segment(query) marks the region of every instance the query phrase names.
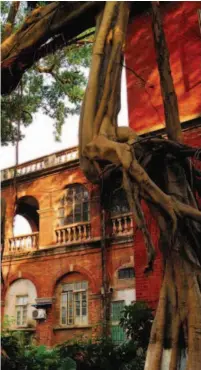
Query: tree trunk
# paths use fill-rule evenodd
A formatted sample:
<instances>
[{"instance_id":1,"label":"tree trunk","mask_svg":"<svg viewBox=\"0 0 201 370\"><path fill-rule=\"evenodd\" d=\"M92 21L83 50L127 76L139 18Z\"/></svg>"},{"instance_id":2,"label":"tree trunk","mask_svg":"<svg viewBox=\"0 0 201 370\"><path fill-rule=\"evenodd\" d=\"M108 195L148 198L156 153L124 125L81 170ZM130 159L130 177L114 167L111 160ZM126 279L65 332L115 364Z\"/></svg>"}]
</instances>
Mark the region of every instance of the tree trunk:
<instances>
[{"instance_id":1,"label":"tree trunk","mask_svg":"<svg viewBox=\"0 0 201 370\"><path fill-rule=\"evenodd\" d=\"M186 355L185 364L185 369L200 369L201 363L201 300L200 283L201 271L200 267L201 257L200 245L201 231L201 226L191 220L181 219L173 239L169 240L163 225L161 228L162 235L161 242L161 248L164 259L164 278L161 290L158 307L152 329L145 368L147 370L157 370L165 368L171 370L180 368L179 363L182 356ZM152 2L153 20L153 31L163 100L168 137L175 141L182 141L182 133L179 119L177 99L171 74L169 59L169 54L162 25L158 3ZM174 198L178 198L184 203L189 204L193 207L197 208L196 201L184 168L189 169L189 163L187 160L181 161L173 161L173 158L166 161L166 170L162 173L166 180L164 186L166 193L173 194Z\"/></svg>"},{"instance_id":2,"label":"tree trunk","mask_svg":"<svg viewBox=\"0 0 201 370\"><path fill-rule=\"evenodd\" d=\"M160 294L159 302L154 322L151 333L150 342L148 349L145 370L155 370L163 368L162 363L165 369L173 370L177 370L182 355L187 352L187 360L185 368L196 370L200 369L201 359L201 298L199 293L199 283L196 275L189 263L182 259L179 251L173 250L166 261L165 271L163 283ZM165 354L169 354L165 361Z\"/></svg>"},{"instance_id":3,"label":"tree trunk","mask_svg":"<svg viewBox=\"0 0 201 370\"><path fill-rule=\"evenodd\" d=\"M187 369L199 369L201 362L201 322L200 267L201 257L199 245L199 240L201 228L197 221L201 222L201 213L197 208L194 196L188 180L189 163L187 159L180 156L173 150L185 146L166 140L156 140L154 145L160 142L167 151L159 152L157 160L150 156L150 147L133 132L127 128L118 128L117 123L117 116L119 109L119 90L121 71L121 63L129 11L127 2L108 2L97 21L96 39L94 45L91 69L80 120L80 161L83 171L90 181L96 183L104 180L105 176L110 176L114 169L122 173L122 185L125 189L130 206L133 211L138 227L142 230L147 250L147 266L146 271L152 269L155 252L145 221L140 202L140 196L146 200L158 221L161 232L160 241L165 265L164 278L158 307L152 330L146 364L146 370L160 370L166 356L170 353L168 369L177 369L179 359L186 349L188 354ZM153 26L154 32L157 33L156 44L160 67L161 87L163 95L168 136L174 141L182 141L182 135L179 118L176 95L174 89L164 35L161 31L162 24L159 17L158 10L154 8L157 21L157 28ZM157 179L152 170L153 166L158 168ZM161 154L163 152L163 162L160 168Z\"/></svg>"}]
</instances>

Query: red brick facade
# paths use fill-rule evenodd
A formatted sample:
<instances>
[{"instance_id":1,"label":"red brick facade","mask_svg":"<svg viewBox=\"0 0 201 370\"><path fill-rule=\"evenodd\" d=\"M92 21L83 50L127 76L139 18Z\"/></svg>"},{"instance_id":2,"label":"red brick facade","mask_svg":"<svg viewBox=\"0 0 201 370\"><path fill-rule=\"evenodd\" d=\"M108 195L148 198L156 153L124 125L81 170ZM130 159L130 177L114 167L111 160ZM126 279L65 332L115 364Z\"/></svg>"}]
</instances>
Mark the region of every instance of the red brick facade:
<instances>
[{"instance_id":1,"label":"red brick facade","mask_svg":"<svg viewBox=\"0 0 201 370\"><path fill-rule=\"evenodd\" d=\"M160 8L162 16L165 34L170 55L170 60L171 70L178 101L180 117L181 122L185 122L200 117L201 111L201 86L200 82L201 68L201 45L200 41L201 33L199 25L198 10L201 9L199 1L174 1L165 3L161 2ZM149 8L143 14L135 16L133 20L129 25L127 39L125 58L128 69L126 70L127 78L128 101L129 125L139 133L144 133L164 128L164 113L158 72L151 23L151 13ZM142 77L145 82L145 86L140 79L136 77L136 74Z\"/></svg>"},{"instance_id":2,"label":"red brick facade","mask_svg":"<svg viewBox=\"0 0 201 370\"><path fill-rule=\"evenodd\" d=\"M198 10L201 10L200 2L184 2L179 1L162 3L160 7L162 16L166 39L170 55L170 64L175 88L178 100L180 119L182 123L184 139L184 143L200 148L201 144L201 86L200 82L201 70L201 57L200 28L199 23ZM162 131L164 127L164 113L160 85L159 75L157 66L151 22L151 13L149 8L141 14L134 15L133 21L129 24L128 29L125 58L127 68L126 71L128 102L129 124L138 134L142 134L152 132L159 129ZM146 262L146 254L142 236L139 231L134 234L134 244L136 287L136 299L148 301L155 307L158 300L160 287L162 279L162 263L160 253L157 246L158 234L157 226L146 209L146 218L151 231L152 238L157 248L157 256L154 266L154 271L148 278L143 273ZM142 79L138 78L139 75Z\"/></svg>"},{"instance_id":3,"label":"red brick facade","mask_svg":"<svg viewBox=\"0 0 201 370\"><path fill-rule=\"evenodd\" d=\"M134 229L134 247L135 269L136 300L143 300L148 302L155 309L158 301L161 284L162 283L163 269L162 257L158 247L158 243L159 231L156 223L144 203L144 211L153 242L156 248L156 258L154 264L153 272L147 276L144 273L144 269L146 265L147 258L146 251L144 243L141 232ZM201 126L195 128L184 131L184 139L185 143L191 146L200 148L201 144Z\"/></svg>"},{"instance_id":4,"label":"red brick facade","mask_svg":"<svg viewBox=\"0 0 201 370\"><path fill-rule=\"evenodd\" d=\"M12 283L19 279L28 279L34 284L37 292L37 298L52 298L52 306L47 308L47 320L37 321L35 335L37 342L52 345L70 339L75 336L94 337L100 335L102 331L102 288L103 284L101 255L100 200L99 189L88 183L79 168L78 160L55 165L17 177L17 193L18 199L27 199L23 197L33 196L37 201L39 206L39 241L37 249L27 252L21 240L20 248L11 246L12 234L14 210L14 196L13 179L8 179L9 171L4 171L5 178L2 184L2 196L6 201L5 250L4 254L3 273L5 281L5 288L2 295L2 299L6 304L6 294ZM75 183L83 184L89 192L90 216L90 237L84 238L82 242L75 240L65 243L64 240L56 243L55 229L57 229L59 220L58 214L59 202L66 186ZM134 293L134 279L117 280L117 270L122 267L134 267L132 230L124 235L112 235L112 223L108 217L107 254L107 272L109 280L109 286L113 288L113 297L119 290L130 289ZM88 282L88 321L87 325L63 327L60 322L60 299L61 287L64 282L74 282L83 280ZM22 173L25 168L30 169L30 165L37 167L37 160L20 166ZM63 156L62 152L56 155ZM45 163L44 159L39 160Z\"/></svg>"}]
</instances>

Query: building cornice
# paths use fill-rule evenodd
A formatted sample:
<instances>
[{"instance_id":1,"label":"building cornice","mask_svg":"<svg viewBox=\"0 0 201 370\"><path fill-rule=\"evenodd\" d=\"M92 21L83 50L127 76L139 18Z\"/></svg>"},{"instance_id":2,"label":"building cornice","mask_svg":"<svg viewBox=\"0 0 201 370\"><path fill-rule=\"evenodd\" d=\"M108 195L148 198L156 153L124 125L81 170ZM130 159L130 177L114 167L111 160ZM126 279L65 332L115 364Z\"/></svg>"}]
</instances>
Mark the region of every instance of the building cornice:
<instances>
[{"instance_id":1,"label":"building cornice","mask_svg":"<svg viewBox=\"0 0 201 370\"><path fill-rule=\"evenodd\" d=\"M18 183L27 182L32 180L36 178L46 176L50 174L55 173L62 171L66 169L70 169L79 167L79 162L78 147L75 148L67 149L47 156L34 159L34 160L23 163L17 166L17 170L16 175ZM14 177L15 173L15 166L8 168L2 170L1 173L2 187L6 187L13 182Z\"/></svg>"}]
</instances>

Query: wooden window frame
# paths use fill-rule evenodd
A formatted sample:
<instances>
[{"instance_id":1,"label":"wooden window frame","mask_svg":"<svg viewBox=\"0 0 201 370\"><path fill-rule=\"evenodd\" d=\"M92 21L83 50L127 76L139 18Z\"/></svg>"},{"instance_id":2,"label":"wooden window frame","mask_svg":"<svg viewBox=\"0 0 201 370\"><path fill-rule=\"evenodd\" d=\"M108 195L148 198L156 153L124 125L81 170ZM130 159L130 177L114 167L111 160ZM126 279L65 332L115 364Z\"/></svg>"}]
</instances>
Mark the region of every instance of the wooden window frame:
<instances>
[{"instance_id":1,"label":"wooden window frame","mask_svg":"<svg viewBox=\"0 0 201 370\"><path fill-rule=\"evenodd\" d=\"M66 327L83 326L88 325L88 282L84 280L82 281L74 282L70 283L66 283L62 284L62 291L60 297L60 325ZM85 293L86 295L86 315L79 314L80 319L81 318L80 322L79 323L77 318L76 320L77 315L76 314L76 304L75 297L76 293ZM72 293L72 319L72 323L70 323L69 316L68 298L66 301L66 318L65 322L66 323L62 322L62 312L63 304L62 297L64 296L68 296L69 291L70 292ZM86 289L82 288L78 289L75 288L77 283L86 283ZM68 285L73 284L73 289L64 291L64 286L70 284ZM80 313L81 313L83 308L82 304L83 300L81 298L80 303ZM83 320L83 316L86 316L85 320Z\"/></svg>"},{"instance_id":2,"label":"wooden window frame","mask_svg":"<svg viewBox=\"0 0 201 370\"><path fill-rule=\"evenodd\" d=\"M28 295L18 295L16 296L15 311L15 319L16 327L27 327L28 311ZM23 298L26 297L27 299L27 303L25 304L18 304L17 301L19 298ZM18 312L20 312L20 322L18 325L18 316L17 318ZM23 316L25 310L26 314L25 323L23 321Z\"/></svg>"}]
</instances>

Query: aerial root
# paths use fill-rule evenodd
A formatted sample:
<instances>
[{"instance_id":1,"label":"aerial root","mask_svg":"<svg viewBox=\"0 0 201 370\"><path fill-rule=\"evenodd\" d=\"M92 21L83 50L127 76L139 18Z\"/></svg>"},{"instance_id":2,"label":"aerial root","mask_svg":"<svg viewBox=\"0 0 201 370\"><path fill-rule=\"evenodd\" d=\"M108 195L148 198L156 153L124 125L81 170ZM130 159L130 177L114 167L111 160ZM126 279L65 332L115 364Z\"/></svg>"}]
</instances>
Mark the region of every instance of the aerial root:
<instances>
[{"instance_id":1,"label":"aerial root","mask_svg":"<svg viewBox=\"0 0 201 370\"><path fill-rule=\"evenodd\" d=\"M184 204L176 200L172 197L164 193L151 179L136 159L135 154L132 147L126 143L120 143L109 139L104 135L100 134L95 136L91 142L85 147L84 154L90 161L103 160L109 161L115 167L122 167L123 173L123 183L128 199L131 208L134 214L136 223L140 230L142 231L147 251L148 260L148 264L145 270L147 272L152 269L153 262L155 257L155 251L146 223L139 199L139 195L153 204L163 211L166 219L171 226L170 230L165 230L170 233L173 245L174 243L174 239L177 228L177 218L189 217L197 221L201 221L201 212L193 207Z\"/></svg>"},{"instance_id":2,"label":"aerial root","mask_svg":"<svg viewBox=\"0 0 201 370\"><path fill-rule=\"evenodd\" d=\"M161 368L161 362L163 351L164 332L165 316L167 299L166 284L164 279L160 294L159 302L154 320L151 331L150 339L148 348L147 352L147 356L145 366L145 370L160 370Z\"/></svg>"},{"instance_id":3,"label":"aerial root","mask_svg":"<svg viewBox=\"0 0 201 370\"><path fill-rule=\"evenodd\" d=\"M147 228L145 219L140 202L139 195L139 186L135 183L131 183L131 181L126 171L123 171L123 182L124 188L126 192L129 204L131 210L133 210L135 221L139 229L142 231L144 239L147 252L147 260L148 258L146 269L145 267L145 272L147 273L153 270L153 264L155 257L155 250L151 239L150 234Z\"/></svg>"}]
</instances>

